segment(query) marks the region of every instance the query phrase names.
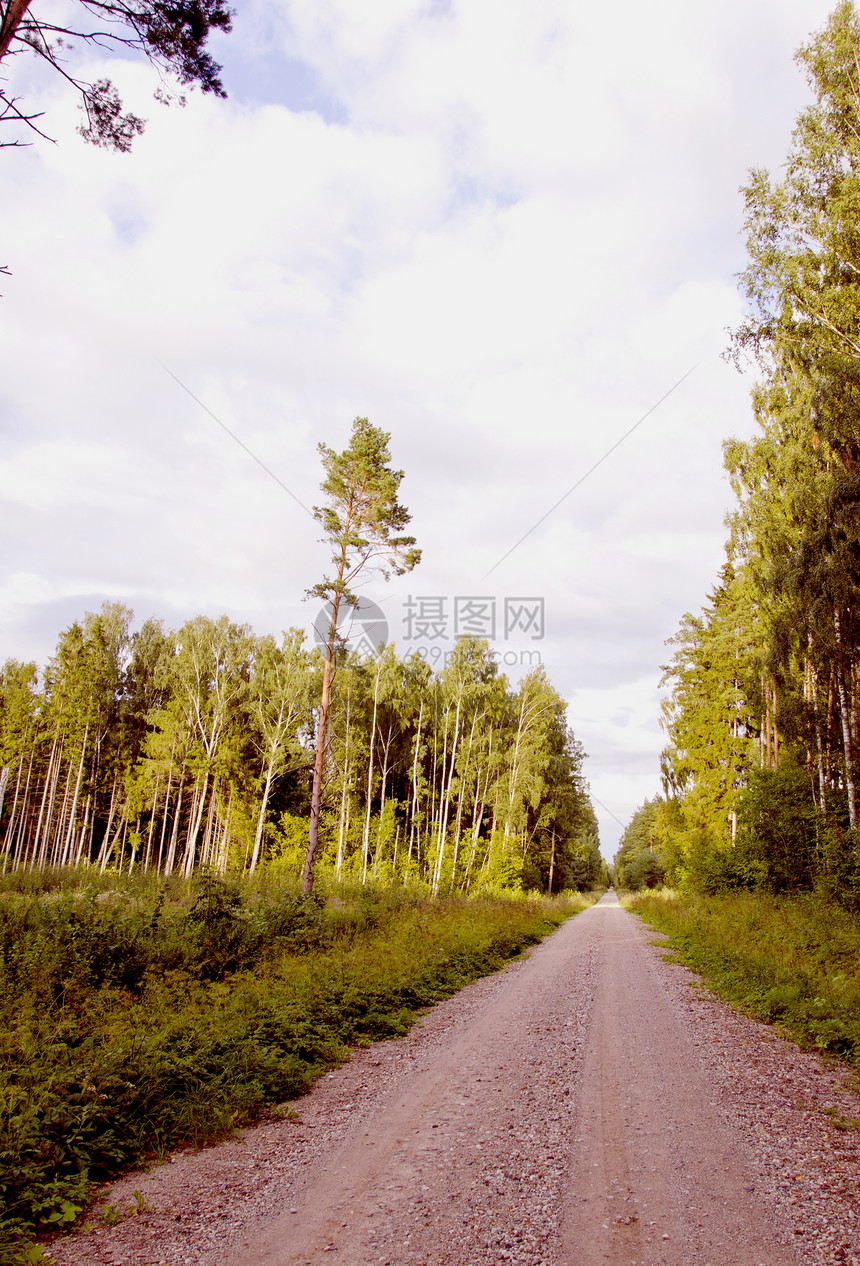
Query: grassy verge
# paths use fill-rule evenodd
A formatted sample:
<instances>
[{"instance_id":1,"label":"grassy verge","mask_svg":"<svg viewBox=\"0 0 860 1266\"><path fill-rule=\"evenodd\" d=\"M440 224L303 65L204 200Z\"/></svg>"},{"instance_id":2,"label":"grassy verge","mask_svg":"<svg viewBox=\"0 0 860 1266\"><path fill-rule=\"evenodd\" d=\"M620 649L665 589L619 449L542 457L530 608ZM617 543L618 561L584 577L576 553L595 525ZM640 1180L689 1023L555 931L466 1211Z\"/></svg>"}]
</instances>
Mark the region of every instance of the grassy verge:
<instances>
[{"instance_id":1,"label":"grassy verge","mask_svg":"<svg viewBox=\"0 0 860 1266\"><path fill-rule=\"evenodd\" d=\"M860 1066L860 929L852 915L812 894L788 898L748 892L703 896L666 891L637 893L624 898L624 905L667 936L678 960L700 973L707 985L723 998L765 1021L777 1022L795 1039Z\"/></svg>"},{"instance_id":2,"label":"grassy verge","mask_svg":"<svg viewBox=\"0 0 860 1266\"><path fill-rule=\"evenodd\" d=\"M402 889L340 890L309 904L281 884L234 887L213 879L159 889L142 883L114 891L67 876L48 886L39 881L28 892L7 883L0 900L0 1262L38 1261L32 1235L72 1224L91 1196L93 1184L184 1142L199 1145L217 1139L307 1089L323 1072L343 1059L348 1046L406 1032L419 1010L498 967L590 902L588 898L537 900L490 898L436 900Z\"/></svg>"}]
</instances>

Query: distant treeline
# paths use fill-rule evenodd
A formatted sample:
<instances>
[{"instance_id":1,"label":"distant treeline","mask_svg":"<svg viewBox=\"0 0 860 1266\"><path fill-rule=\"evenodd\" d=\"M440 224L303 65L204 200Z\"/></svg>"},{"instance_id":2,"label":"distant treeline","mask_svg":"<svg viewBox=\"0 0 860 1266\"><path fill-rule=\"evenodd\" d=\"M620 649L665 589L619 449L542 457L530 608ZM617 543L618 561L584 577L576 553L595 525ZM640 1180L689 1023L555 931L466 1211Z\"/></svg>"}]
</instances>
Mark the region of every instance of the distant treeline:
<instances>
[{"instance_id":1,"label":"distant treeline","mask_svg":"<svg viewBox=\"0 0 860 1266\"><path fill-rule=\"evenodd\" d=\"M173 632L153 618L132 634L133 612L119 604L109 604L66 629L44 674L32 663L7 662L0 674L0 842L3 870L84 864L190 875L197 869L253 871L265 859L298 868L304 859L322 659L294 628L277 640L230 621L198 616ZM603 878L595 818L582 777L583 750L566 723L565 704L538 667L512 690L485 642L467 636L438 675L417 655L401 660L389 645L379 657L339 656L328 739L323 819L324 860L337 874L422 879L436 892L505 886L550 889L596 884Z\"/></svg>"}]
</instances>

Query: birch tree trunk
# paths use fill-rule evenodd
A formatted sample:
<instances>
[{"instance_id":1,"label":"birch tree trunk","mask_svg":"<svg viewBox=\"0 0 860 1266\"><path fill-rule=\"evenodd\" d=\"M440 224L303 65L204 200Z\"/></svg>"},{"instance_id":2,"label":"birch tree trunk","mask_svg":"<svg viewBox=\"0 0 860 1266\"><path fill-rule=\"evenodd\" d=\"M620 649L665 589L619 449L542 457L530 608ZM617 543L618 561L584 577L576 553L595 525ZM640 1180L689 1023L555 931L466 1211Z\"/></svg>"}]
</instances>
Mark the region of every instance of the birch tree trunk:
<instances>
[{"instance_id":1,"label":"birch tree trunk","mask_svg":"<svg viewBox=\"0 0 860 1266\"><path fill-rule=\"evenodd\" d=\"M11 858L10 852L12 845L18 805L19 793L23 764L23 754L19 759L13 803L4 841L2 873L5 874ZM28 769L27 787L29 787L29 771ZM26 804L26 791L25 789L24 803ZM32 751L30 762L32 765Z\"/></svg>"},{"instance_id":2,"label":"birch tree trunk","mask_svg":"<svg viewBox=\"0 0 860 1266\"><path fill-rule=\"evenodd\" d=\"M823 815L827 813L827 800L826 779L822 738L820 712L818 696L818 684L817 673L810 655L809 663L810 667L810 697L813 713L813 720L819 793L819 809Z\"/></svg>"},{"instance_id":3,"label":"birch tree trunk","mask_svg":"<svg viewBox=\"0 0 860 1266\"><path fill-rule=\"evenodd\" d=\"M204 775L203 787L199 790L195 787L195 797L192 809L192 820L187 837L183 868L184 878L189 878L193 870L196 853L197 839L206 805L206 799L209 788L209 773L208 768Z\"/></svg>"},{"instance_id":4,"label":"birch tree trunk","mask_svg":"<svg viewBox=\"0 0 860 1266\"><path fill-rule=\"evenodd\" d=\"M263 793L255 831L255 835L249 870L249 875L254 875L260 856L267 807L271 791L276 755L272 750L266 773Z\"/></svg>"},{"instance_id":5,"label":"birch tree trunk","mask_svg":"<svg viewBox=\"0 0 860 1266\"><path fill-rule=\"evenodd\" d=\"M82 858L89 824L92 798L88 795L85 807L83 823L75 857L75 866L80 865Z\"/></svg>"},{"instance_id":6,"label":"birch tree trunk","mask_svg":"<svg viewBox=\"0 0 860 1266\"><path fill-rule=\"evenodd\" d=\"M374 686L374 699L368 761L368 773L365 818L362 847L362 885L366 883L369 855L369 845L372 802L372 784L374 769L374 758L379 687L381 672L381 662L377 667L376 679Z\"/></svg>"},{"instance_id":7,"label":"birch tree trunk","mask_svg":"<svg viewBox=\"0 0 860 1266\"><path fill-rule=\"evenodd\" d=\"M419 820L418 770L424 703L423 693L419 709L419 714L412 771L412 801L409 845L405 875L407 874L412 861L413 843L417 840L417 846L420 852Z\"/></svg>"},{"instance_id":8,"label":"birch tree trunk","mask_svg":"<svg viewBox=\"0 0 860 1266\"><path fill-rule=\"evenodd\" d=\"M147 840L143 863L143 874L148 873L151 857L151 849L155 823L157 815L158 795L160 788L160 779L156 779L156 784L154 792L152 808L150 816L150 821L147 834Z\"/></svg>"},{"instance_id":9,"label":"birch tree trunk","mask_svg":"<svg viewBox=\"0 0 860 1266\"><path fill-rule=\"evenodd\" d=\"M465 764L461 776L461 782L454 836L454 845L452 863L452 885L456 883L456 871L460 847L462 820L467 784L467 778L470 768L471 757L475 728L478 719L477 708L471 726Z\"/></svg>"},{"instance_id":10,"label":"birch tree trunk","mask_svg":"<svg viewBox=\"0 0 860 1266\"><path fill-rule=\"evenodd\" d=\"M84 766L87 741L89 730L89 722L87 722L84 737L82 741L81 751L74 793L69 819L69 823L64 852L64 865L67 858L71 858L74 842L77 807Z\"/></svg>"},{"instance_id":11,"label":"birch tree trunk","mask_svg":"<svg viewBox=\"0 0 860 1266\"><path fill-rule=\"evenodd\" d=\"M447 785L440 789L440 805L436 863L432 890L435 898L438 894L441 881L442 867L444 858L447 829L448 810L450 803L450 797L459 739L459 722L462 697L462 692L458 695L454 726L454 734L447 780Z\"/></svg>"},{"instance_id":12,"label":"birch tree trunk","mask_svg":"<svg viewBox=\"0 0 860 1266\"><path fill-rule=\"evenodd\" d=\"M112 788L107 824L98 858L99 870L103 873L105 869L110 851L110 832L113 822L116 798L118 773L115 772Z\"/></svg>"},{"instance_id":13,"label":"birch tree trunk","mask_svg":"<svg viewBox=\"0 0 860 1266\"><path fill-rule=\"evenodd\" d=\"M62 804L59 812L51 853L51 865L61 865L65 844L64 837L64 829L71 785L71 778L73 766L71 759L68 764L66 780Z\"/></svg>"},{"instance_id":14,"label":"birch tree trunk","mask_svg":"<svg viewBox=\"0 0 860 1266\"><path fill-rule=\"evenodd\" d=\"M39 815L34 838L32 844L30 867L31 871L36 865L42 830L49 789L58 739L56 733L52 745L44 783Z\"/></svg>"},{"instance_id":15,"label":"birch tree trunk","mask_svg":"<svg viewBox=\"0 0 860 1266\"><path fill-rule=\"evenodd\" d=\"M835 666L843 736L843 746L845 761L845 778L849 810L849 823L852 831L857 827L856 796L854 778L854 758L848 701L844 676L844 666L841 625L838 609L834 608L833 619L837 652Z\"/></svg>"},{"instance_id":16,"label":"birch tree trunk","mask_svg":"<svg viewBox=\"0 0 860 1266\"><path fill-rule=\"evenodd\" d=\"M184 786L184 769L180 777L178 796L167 857L164 870L164 877L169 878L173 873L180 823Z\"/></svg>"}]
</instances>

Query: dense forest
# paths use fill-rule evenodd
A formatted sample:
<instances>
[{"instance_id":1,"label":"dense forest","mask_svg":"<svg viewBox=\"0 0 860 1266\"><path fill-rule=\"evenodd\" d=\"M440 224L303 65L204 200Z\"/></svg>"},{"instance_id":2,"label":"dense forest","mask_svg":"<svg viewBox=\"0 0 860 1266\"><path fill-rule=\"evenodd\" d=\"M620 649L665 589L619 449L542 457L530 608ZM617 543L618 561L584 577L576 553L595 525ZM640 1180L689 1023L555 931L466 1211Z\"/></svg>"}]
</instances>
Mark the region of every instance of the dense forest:
<instances>
[{"instance_id":1,"label":"dense forest","mask_svg":"<svg viewBox=\"0 0 860 1266\"><path fill-rule=\"evenodd\" d=\"M293 628L278 640L229 621L198 616L173 632L152 618L132 633L133 612L119 604L108 604L64 631L44 674L32 663L7 662L0 673L0 834L3 870L87 864L128 873L134 869L189 876L198 869L253 872L265 860L298 869L305 855L323 657ZM376 658L339 652L326 744L321 834L324 862L339 877L422 879L437 893L490 887L537 888L552 891L599 882L603 872L594 817L582 777L583 750L566 724L565 704L539 667L512 689L483 640L464 637L438 675L417 655L401 659L390 645Z\"/></svg>"},{"instance_id":2,"label":"dense forest","mask_svg":"<svg viewBox=\"0 0 860 1266\"><path fill-rule=\"evenodd\" d=\"M738 502L729 522L726 561L701 613L686 615L672 641L673 655L665 670L663 797L642 807L628 828L615 864L633 886L651 886L664 878L709 891L740 886L791 892L821 884L852 905L860 896L858 861L858 662L860 658L860 260L860 25L853 4L844 2L796 57L811 86L814 102L799 116L781 179L754 169L745 188L747 265L741 280L749 312L734 334L730 353L739 366L755 368L752 402L759 433L747 443L733 438L724 445L725 466Z\"/></svg>"}]
</instances>

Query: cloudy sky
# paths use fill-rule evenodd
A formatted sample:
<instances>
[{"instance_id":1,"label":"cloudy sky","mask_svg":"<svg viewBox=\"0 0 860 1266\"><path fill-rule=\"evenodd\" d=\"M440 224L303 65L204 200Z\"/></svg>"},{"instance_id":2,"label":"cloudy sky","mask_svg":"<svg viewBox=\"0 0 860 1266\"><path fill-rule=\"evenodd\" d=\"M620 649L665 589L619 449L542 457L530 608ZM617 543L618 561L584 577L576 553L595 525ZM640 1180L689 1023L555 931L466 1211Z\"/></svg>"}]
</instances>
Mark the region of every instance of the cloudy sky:
<instances>
[{"instance_id":1,"label":"cloudy sky","mask_svg":"<svg viewBox=\"0 0 860 1266\"><path fill-rule=\"evenodd\" d=\"M439 662L464 615L496 620L493 646L512 680L537 656L569 702L609 855L635 806L659 790L659 677L669 638L685 611L700 607L722 561L723 519L732 499L720 465L723 437L751 432L747 382L720 357L741 308L734 276L743 266L741 185L750 166L779 167L807 88L791 56L832 7L814 0L729 0L721 6L677 0L599 6L571 0L238 0L234 34L214 41L230 99L191 97L183 110L152 101L157 81L149 65L86 54L68 64L82 78L112 77L148 126L130 156L95 151L75 135L81 116L69 85L21 57L5 68L11 91L44 113L40 123L56 142L0 150L0 262L12 267L0 301L1 657L47 659L68 623L110 598L175 625L194 613L229 614L263 632L313 624L316 609L301 596L325 572L326 554L307 508L319 499L318 441L343 448L356 415L387 430L424 561L395 585L371 580L365 594L383 606L392 639ZM42 13L70 0L34 0Z\"/></svg>"}]
</instances>

